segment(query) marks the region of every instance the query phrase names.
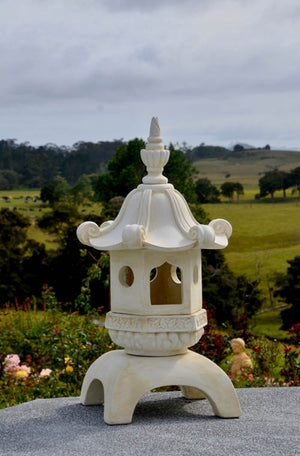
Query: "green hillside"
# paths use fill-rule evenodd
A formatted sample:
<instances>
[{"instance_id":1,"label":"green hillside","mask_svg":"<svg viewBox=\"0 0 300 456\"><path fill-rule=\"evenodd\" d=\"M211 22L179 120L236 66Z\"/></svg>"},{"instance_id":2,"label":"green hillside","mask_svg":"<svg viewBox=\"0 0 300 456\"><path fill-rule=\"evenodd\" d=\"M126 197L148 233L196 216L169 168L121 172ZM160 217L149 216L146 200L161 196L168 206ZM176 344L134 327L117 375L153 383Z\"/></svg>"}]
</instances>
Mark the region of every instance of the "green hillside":
<instances>
[{"instance_id":1,"label":"green hillside","mask_svg":"<svg viewBox=\"0 0 300 456\"><path fill-rule=\"evenodd\" d=\"M226 181L237 181L245 185L258 187L258 179L266 172L276 168L283 171L287 171L300 166L300 152L290 151L260 150L250 150L241 152L232 152L226 159L221 154L221 158L204 158L193 163L198 172L198 178L208 178L213 184L221 184Z\"/></svg>"}]
</instances>

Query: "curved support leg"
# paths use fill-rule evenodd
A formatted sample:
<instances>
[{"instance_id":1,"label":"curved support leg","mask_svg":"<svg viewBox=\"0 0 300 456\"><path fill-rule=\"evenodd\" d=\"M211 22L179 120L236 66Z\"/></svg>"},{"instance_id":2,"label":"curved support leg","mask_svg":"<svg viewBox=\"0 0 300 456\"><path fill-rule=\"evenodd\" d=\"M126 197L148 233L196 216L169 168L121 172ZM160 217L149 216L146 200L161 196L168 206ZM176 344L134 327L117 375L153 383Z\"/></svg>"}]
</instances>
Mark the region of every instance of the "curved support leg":
<instances>
[{"instance_id":1,"label":"curved support leg","mask_svg":"<svg viewBox=\"0 0 300 456\"><path fill-rule=\"evenodd\" d=\"M104 421L109 424L126 424L131 422L133 413L138 400L151 389L174 384L185 385L181 388L186 397L195 396L199 398L207 397L213 409L215 415L226 418L240 417L241 412L236 393L230 380L223 370L202 355L189 351L185 354L166 357L144 357L129 355L122 350L107 353L96 360L89 368L84 380L81 395L81 402L86 405L103 403L103 391L104 393Z\"/></svg>"}]
</instances>

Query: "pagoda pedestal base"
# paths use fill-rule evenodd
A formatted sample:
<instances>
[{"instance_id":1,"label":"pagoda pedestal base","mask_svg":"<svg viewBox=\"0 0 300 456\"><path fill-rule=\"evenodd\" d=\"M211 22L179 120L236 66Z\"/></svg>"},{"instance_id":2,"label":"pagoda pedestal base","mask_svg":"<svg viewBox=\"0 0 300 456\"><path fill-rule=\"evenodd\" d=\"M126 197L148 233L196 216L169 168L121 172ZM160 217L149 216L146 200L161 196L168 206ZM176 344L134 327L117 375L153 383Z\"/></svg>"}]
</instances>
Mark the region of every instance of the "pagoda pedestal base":
<instances>
[{"instance_id":1,"label":"pagoda pedestal base","mask_svg":"<svg viewBox=\"0 0 300 456\"><path fill-rule=\"evenodd\" d=\"M131 423L134 410L140 398L154 388L171 385L180 385L184 396L190 399L200 399L207 398L212 406L215 415L224 418L236 418L241 415L241 411L236 393L231 381L222 369L205 357L189 350L184 354L165 357L145 357L126 354L124 350L117 350L106 353L95 361L88 370L83 383L80 400L83 405L95 405L104 404L104 421L108 424L127 424Z\"/></svg>"}]
</instances>

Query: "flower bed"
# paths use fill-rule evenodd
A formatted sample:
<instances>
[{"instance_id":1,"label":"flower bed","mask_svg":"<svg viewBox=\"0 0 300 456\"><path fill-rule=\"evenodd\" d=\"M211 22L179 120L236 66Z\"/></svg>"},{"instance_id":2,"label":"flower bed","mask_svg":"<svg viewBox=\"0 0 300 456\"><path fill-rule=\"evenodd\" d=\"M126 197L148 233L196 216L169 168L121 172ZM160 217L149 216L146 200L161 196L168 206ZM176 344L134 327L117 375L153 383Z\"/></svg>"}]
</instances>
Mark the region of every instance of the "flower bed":
<instances>
[{"instance_id":1,"label":"flower bed","mask_svg":"<svg viewBox=\"0 0 300 456\"><path fill-rule=\"evenodd\" d=\"M91 363L105 352L117 348L112 342L105 328L94 323L90 316L81 316L75 313L69 315L61 312L26 312L21 311L0 311L0 330L1 334L0 347L0 408L7 407L38 398L62 397L79 395L84 376ZM291 342L287 345L263 337L257 338L248 333L243 335L246 341L247 352L253 362L253 370L246 372L237 380L233 380L235 387L288 386L300 386L299 339L299 332L295 326L295 331L291 330ZM231 330L221 331L216 327L213 323L208 326L202 340L192 349L210 358L230 374L230 362L232 355L229 342L231 338L239 336Z\"/></svg>"}]
</instances>

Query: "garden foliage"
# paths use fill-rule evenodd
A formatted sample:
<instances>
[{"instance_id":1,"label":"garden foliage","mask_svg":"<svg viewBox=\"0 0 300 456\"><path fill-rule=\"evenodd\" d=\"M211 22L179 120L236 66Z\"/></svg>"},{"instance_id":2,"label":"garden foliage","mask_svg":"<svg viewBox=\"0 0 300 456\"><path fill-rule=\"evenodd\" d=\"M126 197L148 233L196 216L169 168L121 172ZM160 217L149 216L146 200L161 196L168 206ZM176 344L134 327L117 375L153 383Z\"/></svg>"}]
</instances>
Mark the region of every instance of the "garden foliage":
<instances>
[{"instance_id":1,"label":"garden foliage","mask_svg":"<svg viewBox=\"0 0 300 456\"><path fill-rule=\"evenodd\" d=\"M86 370L95 359L107 351L116 348L110 339L106 330L101 326L96 326L89 316L81 316L76 313L69 315L54 311L44 312L26 312L20 310L16 312L8 311L0 311L0 329L1 333L0 350L0 385L1 391L0 407L10 406L19 403L41 397L47 398L51 397L74 396L79 395L81 386ZM5 360L9 354L19 356L20 363L19 369L10 368Z\"/></svg>"}]
</instances>

